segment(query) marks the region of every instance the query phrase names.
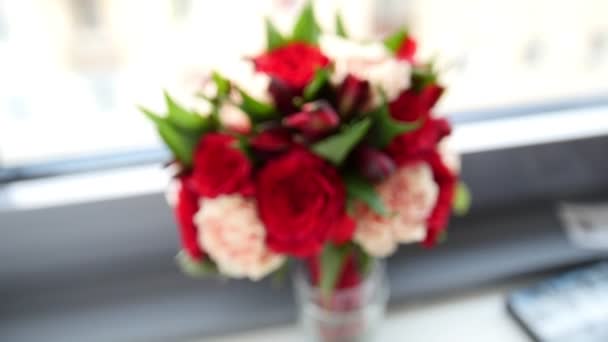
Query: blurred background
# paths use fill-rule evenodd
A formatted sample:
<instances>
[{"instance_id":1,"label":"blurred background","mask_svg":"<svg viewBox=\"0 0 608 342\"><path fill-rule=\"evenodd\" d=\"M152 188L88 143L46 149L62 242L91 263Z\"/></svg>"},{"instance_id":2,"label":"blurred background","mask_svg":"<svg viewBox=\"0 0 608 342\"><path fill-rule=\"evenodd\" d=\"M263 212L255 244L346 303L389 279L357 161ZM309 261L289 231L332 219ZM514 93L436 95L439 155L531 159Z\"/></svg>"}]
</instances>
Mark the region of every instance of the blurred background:
<instances>
[{"instance_id":1,"label":"blurred background","mask_svg":"<svg viewBox=\"0 0 608 342\"><path fill-rule=\"evenodd\" d=\"M254 55L264 44L262 17L269 16L286 31L303 2L298 0L226 1L162 0L0 0L0 167L11 168L36 163L135 151L146 151L161 146L153 130L137 111L134 104L159 105L161 88L173 89L194 79L219 62L236 58L237 54ZM323 0L316 7L319 19L326 28L332 27L335 10L342 9L350 34L363 39L381 36L406 25L420 42L420 53L423 58L436 58L450 91L441 103L441 111L450 114L483 111L488 117L497 110L528 105L554 105L608 94L608 3L602 0L560 1L542 0L462 0L457 2L444 0L408 1L384 0Z\"/></svg>"},{"instance_id":2,"label":"blurred background","mask_svg":"<svg viewBox=\"0 0 608 342\"><path fill-rule=\"evenodd\" d=\"M0 341L65 341L180 340L293 321L289 286L276 290L266 283L195 281L180 275L172 260L178 244L171 211L165 205L163 192L168 178L159 166L169 157L152 126L136 108L138 104L162 110L162 89L167 89L179 99L187 100L187 92L213 66L258 52L264 45L263 17L270 17L283 31L289 29L304 1L300 0L0 0ZM418 41L421 59L434 58L448 90L437 109L455 122L454 148L463 154L463 177L475 196L470 216L453 221L448 243L430 252L415 245L404 249L388 264L394 300L400 303L457 290L466 290L606 258L608 246L586 248L572 241L562 220L561 203L605 203L608 193L608 0L319 0L313 2L322 27L332 28L336 10L342 11L349 34L362 40L381 37L405 25ZM596 225L608 227L605 219Z\"/></svg>"}]
</instances>

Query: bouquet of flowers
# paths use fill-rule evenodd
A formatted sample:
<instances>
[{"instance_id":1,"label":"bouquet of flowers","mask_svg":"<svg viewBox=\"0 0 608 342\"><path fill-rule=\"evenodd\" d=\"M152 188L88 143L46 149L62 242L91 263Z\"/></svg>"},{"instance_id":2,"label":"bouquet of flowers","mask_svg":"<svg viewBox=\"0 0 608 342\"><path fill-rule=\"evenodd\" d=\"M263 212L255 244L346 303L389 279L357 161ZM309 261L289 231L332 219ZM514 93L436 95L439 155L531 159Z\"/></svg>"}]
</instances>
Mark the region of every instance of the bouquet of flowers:
<instances>
[{"instance_id":1,"label":"bouquet of flowers","mask_svg":"<svg viewBox=\"0 0 608 342\"><path fill-rule=\"evenodd\" d=\"M289 35L281 33L270 21L266 21L267 49L258 55L247 57L244 62L250 65L250 82L243 82L244 77L228 77L217 72L212 73L197 95L209 104L208 112L199 112L181 105L165 92L167 115L159 115L142 108L174 155L174 179L178 185L173 201L182 244L178 260L184 271L195 276L215 271L229 277L257 280L280 270L289 258L299 259L309 265L315 282L326 293L358 283L371 259L390 256L401 244L421 242L429 247L441 240L453 209L464 211L468 197L465 189L458 181L458 158L446 153L442 141L452 130L447 120L433 115L433 108L443 91L432 65L416 60L416 43L404 29L378 42L351 41L338 14L334 33L323 33L316 21L311 4L306 4Z\"/></svg>"}]
</instances>

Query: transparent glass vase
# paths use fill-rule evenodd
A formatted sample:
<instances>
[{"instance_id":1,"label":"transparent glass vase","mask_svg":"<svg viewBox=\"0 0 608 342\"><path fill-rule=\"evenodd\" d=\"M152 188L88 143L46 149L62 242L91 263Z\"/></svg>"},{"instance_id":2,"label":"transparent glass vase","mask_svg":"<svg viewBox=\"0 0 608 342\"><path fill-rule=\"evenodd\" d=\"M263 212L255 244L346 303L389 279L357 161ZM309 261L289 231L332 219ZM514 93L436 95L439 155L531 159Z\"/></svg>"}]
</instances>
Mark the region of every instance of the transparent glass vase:
<instances>
[{"instance_id":1,"label":"transparent glass vase","mask_svg":"<svg viewBox=\"0 0 608 342\"><path fill-rule=\"evenodd\" d=\"M376 259L368 273L358 285L345 289L337 289L328 297L322 295L320 289L312 284L308 270L303 266L298 267L294 275L294 282L298 307L299 323L305 334L305 340L312 342L369 342L373 341L384 319L389 293L388 283L385 272L385 263Z\"/></svg>"}]
</instances>

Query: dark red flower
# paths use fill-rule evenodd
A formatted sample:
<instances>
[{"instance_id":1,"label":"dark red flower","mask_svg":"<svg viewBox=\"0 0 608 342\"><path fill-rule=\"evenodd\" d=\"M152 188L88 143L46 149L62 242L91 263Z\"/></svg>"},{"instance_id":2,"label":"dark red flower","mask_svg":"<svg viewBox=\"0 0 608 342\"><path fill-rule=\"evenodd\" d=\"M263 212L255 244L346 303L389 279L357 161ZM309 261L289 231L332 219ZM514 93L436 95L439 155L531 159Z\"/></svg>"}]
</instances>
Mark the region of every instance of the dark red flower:
<instances>
[{"instance_id":1,"label":"dark red flower","mask_svg":"<svg viewBox=\"0 0 608 342\"><path fill-rule=\"evenodd\" d=\"M193 185L200 196L205 197L213 198L223 194L238 193L245 195L252 195L254 188L251 176L252 168L250 162L245 154L237 148L237 139L227 134L215 133L211 133L204 136L199 143L195 151L192 178Z\"/></svg>"},{"instance_id":2,"label":"dark red flower","mask_svg":"<svg viewBox=\"0 0 608 342\"><path fill-rule=\"evenodd\" d=\"M193 221L193 217L199 209L199 198L195 191L191 189L188 179L189 178L185 176L180 179L180 187L178 193L177 202L174 211L178 225L180 238L183 250L185 250L192 259L200 261L204 259L204 253L198 243L197 232L197 228Z\"/></svg>"},{"instance_id":3,"label":"dark red flower","mask_svg":"<svg viewBox=\"0 0 608 342\"><path fill-rule=\"evenodd\" d=\"M343 117L349 117L354 112L358 110L363 111L371 99L371 92L370 85L368 81L361 80L349 74L344 80L337 90L337 105L339 113Z\"/></svg>"},{"instance_id":4,"label":"dark red flower","mask_svg":"<svg viewBox=\"0 0 608 342\"><path fill-rule=\"evenodd\" d=\"M361 174L369 180L375 182L383 180L392 174L396 168L394 161L385 153L379 150L366 146L358 148L355 152L355 161Z\"/></svg>"},{"instance_id":5,"label":"dark red flower","mask_svg":"<svg viewBox=\"0 0 608 342\"><path fill-rule=\"evenodd\" d=\"M411 63L414 63L414 57L417 49L417 45L416 41L409 36L406 37L401 44L396 53L397 58L402 60L406 60Z\"/></svg>"},{"instance_id":6,"label":"dark red flower","mask_svg":"<svg viewBox=\"0 0 608 342\"><path fill-rule=\"evenodd\" d=\"M290 134L287 129L280 127L274 127L276 128L271 128L261 132L261 133L251 139L250 143L252 148L258 152L265 153L278 153L287 151L293 144L292 138Z\"/></svg>"},{"instance_id":7,"label":"dark red flower","mask_svg":"<svg viewBox=\"0 0 608 342\"><path fill-rule=\"evenodd\" d=\"M446 227L451 214L457 183L457 175L446 166L438 152L428 154L425 159L429 164L433 171L434 179L439 188L439 192L436 204L427 221L428 230L426 239L423 244L428 247L432 247L436 244L437 240Z\"/></svg>"},{"instance_id":8,"label":"dark red flower","mask_svg":"<svg viewBox=\"0 0 608 342\"><path fill-rule=\"evenodd\" d=\"M294 103L294 99L300 95L301 90L295 90L289 86L284 82L275 78L272 78L269 87L269 92L274 100L275 105L279 112L285 114L289 114L297 111L297 107Z\"/></svg>"},{"instance_id":9,"label":"dark red flower","mask_svg":"<svg viewBox=\"0 0 608 342\"><path fill-rule=\"evenodd\" d=\"M443 88L434 84L426 87L419 91L412 89L405 91L394 101L388 106L392 117L400 121L407 122L419 122L421 127L414 131L397 136L388 147L387 151L391 157L395 160L398 165L402 165L413 159L420 159L426 154L434 151L440 140L451 133L451 127L448 121L442 118L434 118L431 114L431 110L438 100L443 92Z\"/></svg>"},{"instance_id":10,"label":"dark red flower","mask_svg":"<svg viewBox=\"0 0 608 342\"><path fill-rule=\"evenodd\" d=\"M389 108L392 117L398 120L406 122L411 122L429 117L432 109L442 95L444 89L435 84L424 87L422 90L409 89L401 93L399 97L389 104Z\"/></svg>"},{"instance_id":11,"label":"dark red flower","mask_svg":"<svg viewBox=\"0 0 608 342\"><path fill-rule=\"evenodd\" d=\"M284 253L298 257L307 257L319 253L326 242L344 243L352 237L355 224L345 213L345 189L335 168L323 160L304 149L296 148L274 160L269 161L258 174L256 194L259 214L267 232L267 243L270 249L278 253Z\"/></svg>"},{"instance_id":12,"label":"dark red flower","mask_svg":"<svg viewBox=\"0 0 608 342\"><path fill-rule=\"evenodd\" d=\"M434 118L430 117L422 122L422 126L415 131L397 136L386 149L388 153L398 165L402 165L414 159L418 159L422 158L427 154L435 151L437 145L443 138L451 133L451 126L447 120L443 118Z\"/></svg>"},{"instance_id":13,"label":"dark red flower","mask_svg":"<svg viewBox=\"0 0 608 342\"><path fill-rule=\"evenodd\" d=\"M301 42L295 42L270 51L253 59L257 71L265 73L283 82L288 86L299 92L311 81L316 70L329 64L329 59L321 53L320 49L316 46Z\"/></svg>"},{"instance_id":14,"label":"dark red flower","mask_svg":"<svg viewBox=\"0 0 608 342\"><path fill-rule=\"evenodd\" d=\"M284 126L301 131L307 138L319 138L334 130L340 123L340 119L338 115L331 106L330 104L325 101L317 101L315 102L307 103L302 106L302 111L291 115L283 119Z\"/></svg>"}]
</instances>

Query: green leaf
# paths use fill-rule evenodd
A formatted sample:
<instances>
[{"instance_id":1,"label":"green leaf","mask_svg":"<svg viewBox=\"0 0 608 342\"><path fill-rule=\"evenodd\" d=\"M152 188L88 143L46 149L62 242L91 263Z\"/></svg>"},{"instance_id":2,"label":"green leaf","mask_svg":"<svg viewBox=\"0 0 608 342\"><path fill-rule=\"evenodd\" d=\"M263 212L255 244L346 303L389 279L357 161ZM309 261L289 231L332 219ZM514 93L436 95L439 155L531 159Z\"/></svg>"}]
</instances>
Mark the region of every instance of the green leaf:
<instances>
[{"instance_id":1,"label":"green leaf","mask_svg":"<svg viewBox=\"0 0 608 342\"><path fill-rule=\"evenodd\" d=\"M346 128L341 131L341 132L324 139L312 145L312 150L318 155L329 161L335 165L341 165L351 151L364 137L370 128L371 122L369 118L366 118Z\"/></svg>"},{"instance_id":2,"label":"green leaf","mask_svg":"<svg viewBox=\"0 0 608 342\"><path fill-rule=\"evenodd\" d=\"M138 109L150 120L154 123L157 124L161 121L165 121L163 120L167 119L159 115L144 107L140 106L138 106Z\"/></svg>"},{"instance_id":3,"label":"green leaf","mask_svg":"<svg viewBox=\"0 0 608 342\"><path fill-rule=\"evenodd\" d=\"M266 18L265 19L266 32L267 44L267 50L272 50L280 47L286 44L287 41L273 24L270 19Z\"/></svg>"},{"instance_id":4,"label":"green leaf","mask_svg":"<svg viewBox=\"0 0 608 342\"><path fill-rule=\"evenodd\" d=\"M393 53L397 53L397 52L401 46L401 45L406 38L408 34L407 31L402 29L389 36L385 39L383 43L384 43L385 47Z\"/></svg>"},{"instance_id":5,"label":"green leaf","mask_svg":"<svg viewBox=\"0 0 608 342\"><path fill-rule=\"evenodd\" d=\"M206 259L202 261L198 261L191 258L186 252L182 250L176 256L176 262L181 270L183 272L188 275L192 277L199 278L218 274L217 266L210 260Z\"/></svg>"},{"instance_id":6,"label":"green leaf","mask_svg":"<svg viewBox=\"0 0 608 342\"><path fill-rule=\"evenodd\" d=\"M250 161L255 163L257 161L256 156L253 152L248 137L244 135L236 135L236 140L233 144L232 147L243 153Z\"/></svg>"},{"instance_id":7,"label":"green leaf","mask_svg":"<svg viewBox=\"0 0 608 342\"><path fill-rule=\"evenodd\" d=\"M443 230L439 235L437 238L437 242L438 244L442 244L446 242L447 242L448 237L448 233L447 230Z\"/></svg>"},{"instance_id":8,"label":"green leaf","mask_svg":"<svg viewBox=\"0 0 608 342\"><path fill-rule=\"evenodd\" d=\"M379 215L384 216L389 215L381 199L375 189L372 183L357 173L350 172L343 175L343 179L347 192L347 197L351 200L357 200L369 205L367 206Z\"/></svg>"},{"instance_id":9,"label":"green leaf","mask_svg":"<svg viewBox=\"0 0 608 342\"><path fill-rule=\"evenodd\" d=\"M185 132L178 127L167 117L162 117L154 113L147 109L140 107L140 109L156 126L160 136L176 158L178 160L185 166L191 166L194 150L197 143L200 138L200 134L193 134L190 132Z\"/></svg>"},{"instance_id":10,"label":"green leaf","mask_svg":"<svg viewBox=\"0 0 608 342\"><path fill-rule=\"evenodd\" d=\"M332 244L328 243L323 250L320 259L320 288L322 296L326 298L330 297L334 290L341 272L345 263L346 258L350 252L350 245L346 244L341 246L336 246Z\"/></svg>"},{"instance_id":11,"label":"green leaf","mask_svg":"<svg viewBox=\"0 0 608 342\"><path fill-rule=\"evenodd\" d=\"M213 72L212 75L212 79L215 83L217 88L217 97L219 98L223 98L228 96L230 92L230 84L229 80L220 75L218 72Z\"/></svg>"},{"instance_id":12,"label":"green leaf","mask_svg":"<svg viewBox=\"0 0 608 342\"><path fill-rule=\"evenodd\" d=\"M412 87L417 91L421 91L428 86L432 85L437 83L437 75L434 69L434 65L431 63L413 67L411 79L412 79Z\"/></svg>"},{"instance_id":13,"label":"green leaf","mask_svg":"<svg viewBox=\"0 0 608 342\"><path fill-rule=\"evenodd\" d=\"M336 34L341 37L346 38L348 38L348 35L344 24L343 19L340 13L338 12L336 15Z\"/></svg>"},{"instance_id":14,"label":"green leaf","mask_svg":"<svg viewBox=\"0 0 608 342\"><path fill-rule=\"evenodd\" d=\"M391 116L386 98L384 98L383 103L378 109L369 114L374 120L374 125L371 134L371 140L372 144L379 148L384 148L389 145L394 138L399 135L417 130L422 123L418 121L414 122L402 122L395 119Z\"/></svg>"},{"instance_id":15,"label":"green leaf","mask_svg":"<svg viewBox=\"0 0 608 342\"><path fill-rule=\"evenodd\" d=\"M286 280L287 276L289 272L289 264L288 262L284 262L282 266L272 274L272 278L271 282L273 287L278 288L282 287L284 284Z\"/></svg>"},{"instance_id":16,"label":"green leaf","mask_svg":"<svg viewBox=\"0 0 608 342\"><path fill-rule=\"evenodd\" d=\"M354 250L357 262L359 273L364 277L368 275L371 271L373 264L374 258L367 253L361 246L355 245Z\"/></svg>"},{"instance_id":17,"label":"green leaf","mask_svg":"<svg viewBox=\"0 0 608 342\"><path fill-rule=\"evenodd\" d=\"M454 213L461 216L466 214L469 210L471 205L472 197L471 199L471 194L468 188L465 183L459 182L456 187L453 205L453 209Z\"/></svg>"},{"instance_id":18,"label":"green leaf","mask_svg":"<svg viewBox=\"0 0 608 342\"><path fill-rule=\"evenodd\" d=\"M238 88L238 90L241 96L242 100L240 107L250 118L254 123L271 120L277 118L277 112L274 106L270 104L264 103L259 101L252 97L244 91Z\"/></svg>"},{"instance_id":19,"label":"green leaf","mask_svg":"<svg viewBox=\"0 0 608 342\"><path fill-rule=\"evenodd\" d=\"M314 12L311 1L307 1L298 18L294 27L292 35L292 39L295 41L299 41L306 42L314 44L318 43L318 39L321 33L321 30L317 22L315 17Z\"/></svg>"},{"instance_id":20,"label":"green leaf","mask_svg":"<svg viewBox=\"0 0 608 342\"><path fill-rule=\"evenodd\" d=\"M192 165L193 155L195 147L198 141L197 137L182 133L174 126L170 123L166 121L161 121L156 124L159 133L161 137L177 159L183 163L183 165L188 167Z\"/></svg>"},{"instance_id":21,"label":"green leaf","mask_svg":"<svg viewBox=\"0 0 608 342\"><path fill-rule=\"evenodd\" d=\"M199 133L209 128L210 123L201 116L188 110L187 110L175 102L165 90L164 95L168 111L167 119L174 125L183 130L192 132Z\"/></svg>"},{"instance_id":22,"label":"green leaf","mask_svg":"<svg viewBox=\"0 0 608 342\"><path fill-rule=\"evenodd\" d=\"M320 68L315 71L314 77L311 82L304 88L303 94L304 100L309 101L315 98L318 94L321 89L327 84L329 80L330 74L329 70L326 68Z\"/></svg>"}]
</instances>

